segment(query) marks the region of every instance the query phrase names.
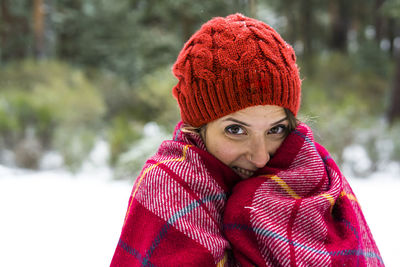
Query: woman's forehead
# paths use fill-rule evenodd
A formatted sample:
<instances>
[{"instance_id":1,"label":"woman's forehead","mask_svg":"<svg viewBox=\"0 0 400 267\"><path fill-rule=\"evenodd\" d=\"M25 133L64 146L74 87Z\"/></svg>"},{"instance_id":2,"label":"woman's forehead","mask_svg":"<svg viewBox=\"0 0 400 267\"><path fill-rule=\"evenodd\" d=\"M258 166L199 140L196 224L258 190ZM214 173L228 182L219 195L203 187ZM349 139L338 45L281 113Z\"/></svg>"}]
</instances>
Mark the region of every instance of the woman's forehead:
<instances>
[{"instance_id":1,"label":"woman's forehead","mask_svg":"<svg viewBox=\"0 0 400 267\"><path fill-rule=\"evenodd\" d=\"M276 122L284 119L287 117L284 108L277 106L266 105L262 106L255 106L249 107L227 115L216 120L212 122L208 123L208 126L217 125L222 125L222 126L233 123L237 123L241 124L245 126L261 128L269 127Z\"/></svg>"},{"instance_id":2,"label":"woman's forehead","mask_svg":"<svg viewBox=\"0 0 400 267\"><path fill-rule=\"evenodd\" d=\"M262 119L265 120L273 120L279 117L283 117L286 115L284 109L284 108L278 106L268 105L259 105L257 106L252 106L238 111L230 114L222 118L223 119L230 118L250 120L250 121Z\"/></svg>"}]
</instances>

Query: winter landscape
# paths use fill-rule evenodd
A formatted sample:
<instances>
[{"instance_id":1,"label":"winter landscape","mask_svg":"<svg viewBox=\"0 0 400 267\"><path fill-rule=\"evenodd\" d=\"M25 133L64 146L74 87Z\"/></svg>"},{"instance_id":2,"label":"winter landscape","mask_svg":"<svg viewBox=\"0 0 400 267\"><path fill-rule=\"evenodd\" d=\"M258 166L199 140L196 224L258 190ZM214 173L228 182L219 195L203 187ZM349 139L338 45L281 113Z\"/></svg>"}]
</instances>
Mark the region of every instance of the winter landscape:
<instances>
[{"instance_id":1,"label":"winter landscape","mask_svg":"<svg viewBox=\"0 0 400 267\"><path fill-rule=\"evenodd\" d=\"M33 266L48 267L66 267L109 266L112 257L117 244L132 187L132 181L120 181L112 180L111 170L106 167L107 147L105 143L100 142L92 153L87 163L83 166L82 171L75 175L61 169L53 169L38 171L30 171L0 166L0 252L0 266L11 267ZM397 206L397 195L400 190L399 165L393 164L384 172L376 173L367 179L350 177L349 180L361 204L386 266L391 267L399 266L400 262L397 255L398 246L396 241L400 239L400 231L398 224L400 217ZM56 158L50 156L47 160L57 162Z\"/></svg>"},{"instance_id":2,"label":"winter landscape","mask_svg":"<svg viewBox=\"0 0 400 267\"><path fill-rule=\"evenodd\" d=\"M274 28L295 51L302 84L300 119L313 129L315 139L327 148L349 181L360 203L386 266L400 267L398 253L400 236L398 198L400 181L400 0L362 1L351 0L343 1L330 1L328 6L322 1L189 0L171 1L126 0L110 1L79 0L69 1L35 0L0 0L0 23L0 267L67 267L109 266L118 241L134 180L149 155L153 153L160 142L171 134L177 121L181 119L178 106L171 92L178 82L171 71L179 53L192 34L213 17L239 13L262 21ZM248 48L229 51L226 63L236 58L262 69L250 55L254 52L253 43ZM269 61L281 60L272 51ZM219 55L205 65L213 65ZM280 69L287 73L282 64L278 64Z\"/></svg>"}]
</instances>

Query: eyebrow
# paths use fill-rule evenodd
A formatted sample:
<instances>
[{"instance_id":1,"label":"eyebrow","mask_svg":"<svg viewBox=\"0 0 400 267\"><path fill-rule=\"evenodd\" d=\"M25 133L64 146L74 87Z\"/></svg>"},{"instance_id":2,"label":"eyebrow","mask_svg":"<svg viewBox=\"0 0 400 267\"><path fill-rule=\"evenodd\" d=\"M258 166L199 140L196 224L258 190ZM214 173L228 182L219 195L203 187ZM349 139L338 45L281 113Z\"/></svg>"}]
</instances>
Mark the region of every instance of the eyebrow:
<instances>
[{"instance_id":1,"label":"eyebrow","mask_svg":"<svg viewBox=\"0 0 400 267\"><path fill-rule=\"evenodd\" d=\"M234 118L229 117L223 120L226 121L231 121L236 123L241 124L245 126L250 127L250 125L242 121L238 120ZM288 117L287 116L271 124L271 126L274 126L286 120L288 120Z\"/></svg>"},{"instance_id":2,"label":"eyebrow","mask_svg":"<svg viewBox=\"0 0 400 267\"><path fill-rule=\"evenodd\" d=\"M271 124L271 125L275 125L280 123L286 120L288 120L288 117L287 116L283 118Z\"/></svg>"},{"instance_id":3,"label":"eyebrow","mask_svg":"<svg viewBox=\"0 0 400 267\"><path fill-rule=\"evenodd\" d=\"M250 125L246 123L236 119L229 117L223 120L224 121L231 121L236 123L241 124L245 126L249 127Z\"/></svg>"}]
</instances>

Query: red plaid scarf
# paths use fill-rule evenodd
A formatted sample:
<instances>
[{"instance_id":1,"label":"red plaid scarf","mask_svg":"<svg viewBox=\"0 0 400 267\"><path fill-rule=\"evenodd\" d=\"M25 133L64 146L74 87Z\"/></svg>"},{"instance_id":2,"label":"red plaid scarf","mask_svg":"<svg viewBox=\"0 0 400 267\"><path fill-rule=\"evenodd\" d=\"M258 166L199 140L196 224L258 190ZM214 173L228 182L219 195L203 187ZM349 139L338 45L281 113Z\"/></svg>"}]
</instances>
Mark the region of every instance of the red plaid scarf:
<instances>
[{"instance_id":1,"label":"red plaid scarf","mask_svg":"<svg viewBox=\"0 0 400 267\"><path fill-rule=\"evenodd\" d=\"M317 266L384 266L378 250L363 216L359 205L349 185L325 149L314 142L311 131L306 125L302 124L288 136L266 167L258 172L255 177L242 181L234 172L207 152L200 137L180 132L181 123L177 125L174 141L165 141L154 156L148 160L134 185L120 239L110 266Z\"/></svg>"}]
</instances>

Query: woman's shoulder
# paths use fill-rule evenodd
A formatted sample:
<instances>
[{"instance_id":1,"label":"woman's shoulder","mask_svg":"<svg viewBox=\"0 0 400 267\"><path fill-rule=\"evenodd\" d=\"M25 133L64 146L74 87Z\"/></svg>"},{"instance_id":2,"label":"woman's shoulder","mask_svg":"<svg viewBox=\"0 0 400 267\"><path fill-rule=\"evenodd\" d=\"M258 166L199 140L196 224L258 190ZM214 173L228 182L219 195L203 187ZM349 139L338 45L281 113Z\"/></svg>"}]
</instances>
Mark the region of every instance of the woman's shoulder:
<instances>
[{"instance_id":1,"label":"woman's shoulder","mask_svg":"<svg viewBox=\"0 0 400 267\"><path fill-rule=\"evenodd\" d=\"M179 122L176 126L171 140L166 140L162 142L154 156L149 159L152 163L154 161L164 163L174 162L189 163L193 166L205 163L200 159L208 154L205 146L200 135L190 132L185 131L183 122Z\"/></svg>"}]
</instances>

